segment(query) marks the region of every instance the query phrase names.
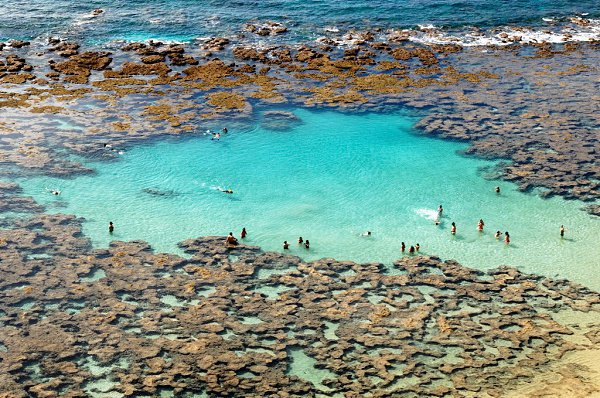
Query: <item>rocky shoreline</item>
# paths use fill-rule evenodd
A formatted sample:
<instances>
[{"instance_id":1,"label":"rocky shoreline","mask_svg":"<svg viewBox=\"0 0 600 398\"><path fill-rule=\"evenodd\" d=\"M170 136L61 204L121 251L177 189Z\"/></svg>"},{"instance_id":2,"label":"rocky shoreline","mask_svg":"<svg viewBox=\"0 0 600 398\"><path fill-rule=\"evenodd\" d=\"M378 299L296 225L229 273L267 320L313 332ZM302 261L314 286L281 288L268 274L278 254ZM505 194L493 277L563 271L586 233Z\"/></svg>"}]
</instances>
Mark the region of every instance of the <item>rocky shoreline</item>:
<instances>
[{"instance_id":1,"label":"rocky shoreline","mask_svg":"<svg viewBox=\"0 0 600 398\"><path fill-rule=\"evenodd\" d=\"M179 244L188 257L153 252L145 242L113 242L108 249L94 249L81 232L81 221L69 215L47 215L34 206L24 207L17 186L2 186L2 201L20 206L32 216L17 220L10 230L0 230L0 396L25 397L146 396L169 394L180 397L205 396L241 397L328 396L449 396L497 397L528 382L568 353L600 349L600 299L597 293L571 282L520 273L515 268L503 267L484 273L429 256L403 258L390 267L324 259L307 263L296 257L243 245L227 250L222 236L191 239ZM585 369L580 365L561 371L562 376L585 384ZM570 318L584 316L587 321L565 322L564 313ZM597 386L587 384L586 392L598 392Z\"/></svg>"},{"instance_id":2,"label":"rocky shoreline","mask_svg":"<svg viewBox=\"0 0 600 398\"><path fill-rule=\"evenodd\" d=\"M391 112L402 108L425 114L416 127L419 133L469 142L467 154L510 161L499 169L494 177L513 181L525 192L539 187L543 196L555 195L590 202L589 213L598 214L597 201L600 196L597 79L598 43L535 44L463 48L458 45L420 45L392 35L388 42L377 42L371 32L354 33L352 45L342 48L323 42L318 45L276 46L258 48L231 43L228 38L212 38L194 45L177 45L157 43L130 43L110 51L81 48L79 44L52 39L44 48L31 48L27 42L7 43L0 52L0 106L7 117L0 125L0 161L34 173L68 174L91 171L81 164L67 160L62 151L92 157L113 157L103 151L102 143L109 142L122 146L168 134L195 134L200 129L223 123L249 123L259 110L301 107L332 108L347 112Z\"/></svg>"}]
</instances>

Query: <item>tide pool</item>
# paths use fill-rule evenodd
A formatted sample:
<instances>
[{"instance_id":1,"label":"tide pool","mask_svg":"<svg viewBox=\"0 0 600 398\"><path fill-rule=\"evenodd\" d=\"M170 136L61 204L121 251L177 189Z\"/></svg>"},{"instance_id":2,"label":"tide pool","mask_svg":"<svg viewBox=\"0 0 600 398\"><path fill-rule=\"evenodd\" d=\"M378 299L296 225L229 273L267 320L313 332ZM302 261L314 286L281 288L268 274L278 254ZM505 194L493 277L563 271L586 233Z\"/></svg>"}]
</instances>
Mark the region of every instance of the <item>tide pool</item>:
<instances>
[{"instance_id":1,"label":"tide pool","mask_svg":"<svg viewBox=\"0 0 600 398\"><path fill-rule=\"evenodd\" d=\"M19 181L26 193L48 206L48 211L74 214L85 218L84 232L96 246L105 247L112 240L146 239L157 251L179 252L175 243L191 237L228 234L231 230L237 237L244 226L249 233L245 243L261 246L265 250L282 250L283 240L291 242L289 253L308 259L327 257L365 262L380 261L389 264L401 256L400 242L404 241L408 247L419 242L422 253L458 260L464 265L484 270L506 264L544 275L565 277L600 290L600 278L596 270L600 264L600 221L580 210L582 203L559 198L543 199L535 195L518 192L513 184L483 179L481 169L494 163L458 155L464 144L434 139L413 134L414 118L401 114L350 115L334 112L295 111L301 121L288 131L271 131L258 126L248 131L232 130L218 141L211 141L210 136L196 133L193 137L137 147L124 153L119 161L88 164L98 170L96 175L65 179L43 177ZM493 237L495 230L510 231L511 245L506 245ZM440 226L434 224L439 204L445 207ZM299 236L311 241L309 251L296 243ZM484 233L476 231L479 218L485 221ZM561 223L568 229L563 240L558 233ZM114 235L108 233L108 221L116 223ZM457 224L457 236L450 234L451 221ZM60 189L61 196L53 196L48 189ZM360 236L366 230L372 231L372 237ZM222 193L219 189L233 189L233 194ZM501 194L494 193L494 186L500 186Z\"/></svg>"}]
</instances>

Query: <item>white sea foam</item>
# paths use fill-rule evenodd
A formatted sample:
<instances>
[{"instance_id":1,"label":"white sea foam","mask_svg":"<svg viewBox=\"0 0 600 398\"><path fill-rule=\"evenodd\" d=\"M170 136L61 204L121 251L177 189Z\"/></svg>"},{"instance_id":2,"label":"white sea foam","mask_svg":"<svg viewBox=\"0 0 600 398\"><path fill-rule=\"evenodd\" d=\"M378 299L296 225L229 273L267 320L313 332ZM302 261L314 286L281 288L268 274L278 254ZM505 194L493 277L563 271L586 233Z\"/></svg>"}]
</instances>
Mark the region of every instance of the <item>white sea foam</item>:
<instances>
[{"instance_id":1,"label":"white sea foam","mask_svg":"<svg viewBox=\"0 0 600 398\"><path fill-rule=\"evenodd\" d=\"M467 47L494 45L501 46L517 43L527 44L544 43L586 42L600 39L600 20L575 17L569 19L570 23L551 29L545 28L503 27L489 31L483 32L475 28L467 32L451 33L438 29L431 25L419 25L420 30L410 31L408 35L410 41L426 44L456 44ZM547 22L554 22L554 18L543 18Z\"/></svg>"},{"instance_id":2,"label":"white sea foam","mask_svg":"<svg viewBox=\"0 0 600 398\"><path fill-rule=\"evenodd\" d=\"M428 220L434 221L439 218L438 217L438 211L433 209L420 208L420 209L415 210L415 213L420 216Z\"/></svg>"}]
</instances>

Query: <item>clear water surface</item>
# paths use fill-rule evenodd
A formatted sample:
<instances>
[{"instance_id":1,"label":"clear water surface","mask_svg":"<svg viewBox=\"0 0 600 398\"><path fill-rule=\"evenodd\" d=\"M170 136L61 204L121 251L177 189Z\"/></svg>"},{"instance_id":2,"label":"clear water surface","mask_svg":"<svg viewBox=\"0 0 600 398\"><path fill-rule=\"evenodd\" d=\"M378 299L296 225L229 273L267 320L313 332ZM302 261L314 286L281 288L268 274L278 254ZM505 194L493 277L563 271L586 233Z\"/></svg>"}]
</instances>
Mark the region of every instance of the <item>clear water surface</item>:
<instances>
[{"instance_id":1,"label":"clear water surface","mask_svg":"<svg viewBox=\"0 0 600 398\"><path fill-rule=\"evenodd\" d=\"M236 233L246 226L249 233L247 242L271 250L281 250L284 239L291 243L290 253L310 259L324 257L389 263L401 256L399 243L404 240L408 246L420 243L422 252L460 261L463 265L484 269L506 264L544 275L566 277L600 290L600 278L597 272L600 261L600 221L580 210L582 203L558 198L546 199L518 192L513 184L483 179L480 169L494 163L458 155L464 144L434 139L413 134L414 119L405 115L353 115L295 110L302 123L287 131L270 131L258 126L250 131L231 131L218 142L199 134L187 139L166 141L133 149L124 153L119 162L93 163L98 175L64 179L44 177L19 181L27 193L48 206L49 212L63 212L85 217L84 232L99 246L106 246L111 239L145 239L158 251L177 251L176 243L190 237ZM495 230L509 231L513 242L508 246L493 237ZM310 250L297 246L298 236L311 240ZM439 227L434 222L440 203L445 208ZM116 230L112 237L107 230L109 220L115 222ZM483 234L476 230L480 217L486 222ZM564 240L558 235L561 223L568 229ZM458 233L453 237L449 229L452 221L456 222ZM61 196L49 194L48 189L61 189ZM372 237L360 236L366 230L372 231ZM233 189L233 194L222 193L219 189ZM499 195L494 192L495 185L502 187Z\"/></svg>"}]
</instances>

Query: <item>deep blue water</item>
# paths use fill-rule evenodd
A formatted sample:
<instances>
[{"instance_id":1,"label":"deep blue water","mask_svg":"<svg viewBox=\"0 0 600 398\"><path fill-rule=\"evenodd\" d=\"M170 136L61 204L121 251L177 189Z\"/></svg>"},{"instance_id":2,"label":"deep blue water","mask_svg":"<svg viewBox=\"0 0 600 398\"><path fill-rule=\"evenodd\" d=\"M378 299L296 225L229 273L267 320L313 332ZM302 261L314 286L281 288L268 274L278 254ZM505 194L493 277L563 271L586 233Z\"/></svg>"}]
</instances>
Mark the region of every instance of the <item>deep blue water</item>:
<instances>
[{"instance_id":1,"label":"deep blue water","mask_svg":"<svg viewBox=\"0 0 600 398\"><path fill-rule=\"evenodd\" d=\"M469 1L447 0L438 1L416 0L401 1L397 0L328 1L320 0L270 0L248 1L198 0L107 0L84 1L62 0L13 0L3 2L0 8L0 40L45 38L50 35L70 38L89 43L102 43L113 40L140 40L154 38L165 40L188 41L198 37L229 35L242 31L244 24L251 19L273 20L285 23L290 29L284 40L292 41L308 39L321 35L325 26L335 26L343 31L352 28L412 28L419 24L431 24L442 27L455 28L463 26L476 26L486 28L508 25L538 26L544 24L542 17L564 18L587 13L589 18L599 17L600 13L600 4L597 0L511 1L485 0ZM103 8L106 12L98 18L89 18L90 11L96 8Z\"/></svg>"}]
</instances>

